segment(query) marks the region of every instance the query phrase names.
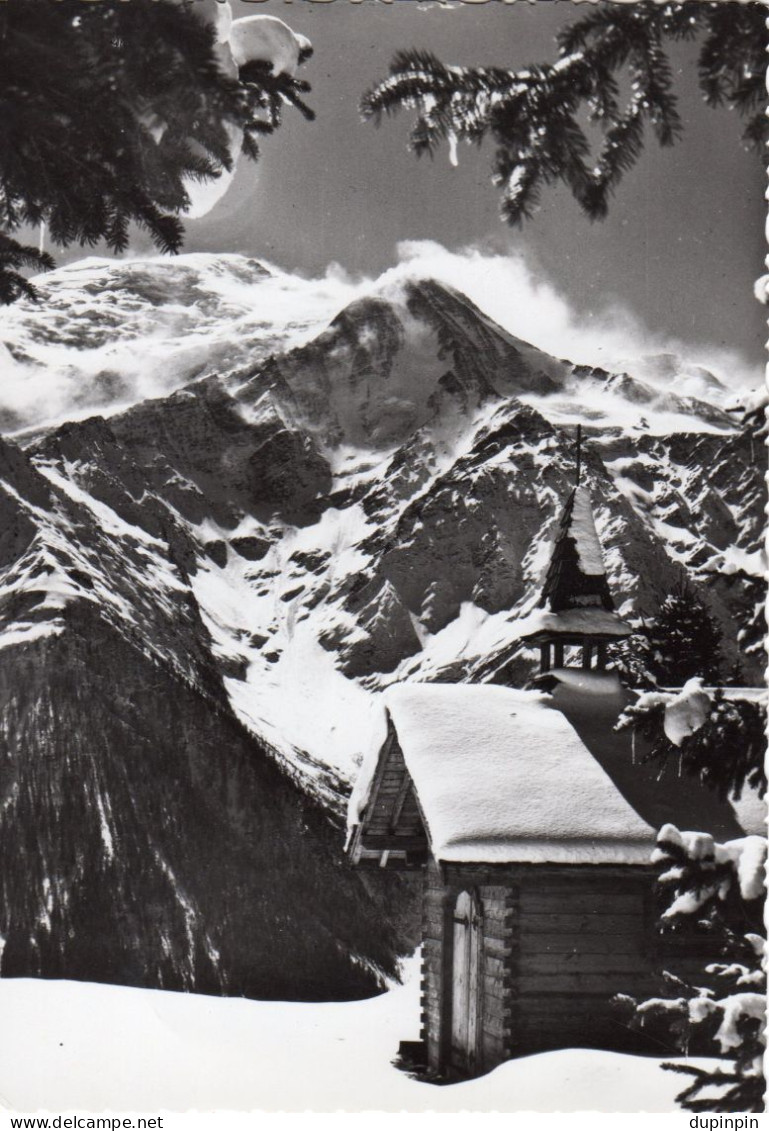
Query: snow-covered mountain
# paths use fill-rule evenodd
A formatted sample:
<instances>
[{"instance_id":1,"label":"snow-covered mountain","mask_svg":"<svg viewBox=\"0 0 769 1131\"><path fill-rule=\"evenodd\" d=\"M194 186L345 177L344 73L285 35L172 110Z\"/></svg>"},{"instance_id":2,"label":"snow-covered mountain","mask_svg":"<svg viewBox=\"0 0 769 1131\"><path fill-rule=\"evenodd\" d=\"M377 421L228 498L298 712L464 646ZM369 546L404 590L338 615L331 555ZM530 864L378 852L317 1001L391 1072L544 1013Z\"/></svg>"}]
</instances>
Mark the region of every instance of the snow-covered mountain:
<instances>
[{"instance_id":1,"label":"snow-covered mountain","mask_svg":"<svg viewBox=\"0 0 769 1131\"><path fill-rule=\"evenodd\" d=\"M307 281L240 255L187 254L173 259L162 257L120 261L87 257L34 280L41 297L40 306L24 302L0 310L0 364L3 379L0 394L0 428L5 433L102 412L109 414L150 396L162 395L215 368L224 370L305 341L320 331L354 292L354 288L334 279Z\"/></svg>"},{"instance_id":2,"label":"snow-covered mountain","mask_svg":"<svg viewBox=\"0 0 769 1131\"><path fill-rule=\"evenodd\" d=\"M630 619L652 615L683 572L700 588L747 680L760 678L762 462L756 419L726 411L726 391L714 375L684 370L680 389L671 358L647 359L640 375L575 366L509 335L460 294L430 280L375 286L332 311L333 286L302 307L309 289L241 257L197 257L74 266L48 276L43 305L12 310L5 335L17 379L5 419L13 436L0 447L0 665L5 745L2 774L0 932L6 940L2 971L292 996L353 995L374 985L373 967L389 969L409 935L407 887L398 880L352 874L341 859L341 835L334 822L365 746L373 695L393 680L527 679L532 657L518 643L519 623L534 604L556 516L573 477L573 421L586 426L585 469L619 612ZM49 413L74 412L73 388L87 405L101 388L106 412L47 428L30 391L36 381L57 391ZM154 399L142 398L152 388L175 390Z\"/></svg>"}]
</instances>

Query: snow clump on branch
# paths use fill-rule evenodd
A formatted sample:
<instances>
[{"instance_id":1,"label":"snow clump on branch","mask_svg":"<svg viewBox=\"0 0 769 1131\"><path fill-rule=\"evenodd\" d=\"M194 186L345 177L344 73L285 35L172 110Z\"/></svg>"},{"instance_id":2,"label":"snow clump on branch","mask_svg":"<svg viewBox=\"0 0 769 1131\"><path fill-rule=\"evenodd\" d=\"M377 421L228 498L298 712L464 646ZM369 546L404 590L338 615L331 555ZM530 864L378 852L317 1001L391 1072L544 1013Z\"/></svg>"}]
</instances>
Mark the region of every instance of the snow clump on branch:
<instances>
[{"instance_id":1,"label":"snow clump on branch","mask_svg":"<svg viewBox=\"0 0 769 1131\"><path fill-rule=\"evenodd\" d=\"M680 747L685 739L700 730L707 720L712 702L710 695L704 690L703 681L700 677L694 677L686 682L680 692L648 692L641 695L633 706L633 713L644 713L660 707L664 707L664 718L663 727L665 735L673 745Z\"/></svg>"}]
</instances>

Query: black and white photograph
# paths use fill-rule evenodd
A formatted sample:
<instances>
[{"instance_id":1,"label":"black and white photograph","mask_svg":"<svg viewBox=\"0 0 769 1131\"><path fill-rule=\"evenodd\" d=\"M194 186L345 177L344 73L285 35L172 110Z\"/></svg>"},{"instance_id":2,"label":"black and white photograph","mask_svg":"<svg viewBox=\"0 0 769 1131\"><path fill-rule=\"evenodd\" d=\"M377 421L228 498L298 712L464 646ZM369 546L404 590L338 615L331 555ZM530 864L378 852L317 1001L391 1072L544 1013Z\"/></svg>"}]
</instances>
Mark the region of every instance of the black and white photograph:
<instances>
[{"instance_id":1,"label":"black and white photograph","mask_svg":"<svg viewBox=\"0 0 769 1131\"><path fill-rule=\"evenodd\" d=\"M766 325L767 5L756 0L2 0L0 22L0 1106L4 1127L94 1127L97 1113L141 1113L130 1126L165 1128L163 1113L678 1113L682 1119L764 1111L766 782Z\"/></svg>"}]
</instances>

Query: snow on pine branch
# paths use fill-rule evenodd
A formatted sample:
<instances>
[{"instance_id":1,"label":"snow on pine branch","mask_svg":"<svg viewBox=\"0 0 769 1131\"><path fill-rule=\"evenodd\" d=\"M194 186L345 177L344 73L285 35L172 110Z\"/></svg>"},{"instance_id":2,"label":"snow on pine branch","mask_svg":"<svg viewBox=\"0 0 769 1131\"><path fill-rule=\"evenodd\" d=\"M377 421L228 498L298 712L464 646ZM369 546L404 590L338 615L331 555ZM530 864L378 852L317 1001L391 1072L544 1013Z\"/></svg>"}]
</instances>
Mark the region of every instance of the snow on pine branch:
<instances>
[{"instance_id":1,"label":"snow on pine branch","mask_svg":"<svg viewBox=\"0 0 769 1131\"><path fill-rule=\"evenodd\" d=\"M627 714L634 718L661 707L664 709L663 730L666 737L677 747L681 747L684 739L698 732L706 722L712 703L711 696L704 690L702 678L696 677L686 682L680 692L647 692L641 695Z\"/></svg>"},{"instance_id":2,"label":"snow on pine branch","mask_svg":"<svg viewBox=\"0 0 769 1131\"><path fill-rule=\"evenodd\" d=\"M762 703L736 697L727 699L722 689L705 688L702 678L696 677L687 681L679 691L650 691L640 694L635 703L627 707L618 721L617 729L635 728L651 742L647 759L679 758L683 771L698 776L722 796L738 799L746 786L763 795L766 790L766 771L764 759L766 747L766 710Z\"/></svg>"},{"instance_id":3,"label":"snow on pine branch","mask_svg":"<svg viewBox=\"0 0 769 1131\"><path fill-rule=\"evenodd\" d=\"M722 1053L726 1054L740 1047L743 1039L742 1031L745 1021L762 1021L765 1013L765 994L758 992L739 992L717 1000L713 995L714 991L707 987L696 987L696 996L689 998L651 998L640 1004L637 1009L640 1016L658 1014L664 1011L679 1014L685 1010L689 1024L696 1026L713 1019L718 1023L712 1038L719 1044ZM757 1057L757 1064L750 1065L754 1071L761 1066L761 1058ZM760 1045L765 1046L765 1035L761 1028Z\"/></svg>"},{"instance_id":4,"label":"snow on pine branch","mask_svg":"<svg viewBox=\"0 0 769 1131\"><path fill-rule=\"evenodd\" d=\"M268 63L274 75L284 74L291 78L295 77L299 65L312 56L312 46L308 38L297 33L276 16L260 15L241 17L232 23L228 39L234 63L240 70L249 63L260 62Z\"/></svg>"},{"instance_id":5,"label":"snow on pine branch","mask_svg":"<svg viewBox=\"0 0 769 1131\"><path fill-rule=\"evenodd\" d=\"M695 914L711 900L725 901L735 886L742 900L749 902L762 898L765 890L765 872L767 853L767 842L765 837L751 835L719 844L707 833L687 831L681 832L673 824L665 824L659 832L657 847L652 856L652 863L671 865L658 877L662 887L674 888L674 899L663 915L663 920L671 920L680 915ZM692 887L689 882L694 873L697 883Z\"/></svg>"},{"instance_id":6,"label":"snow on pine branch","mask_svg":"<svg viewBox=\"0 0 769 1131\"><path fill-rule=\"evenodd\" d=\"M217 61L223 73L240 83L242 121L225 123L230 157L215 172L215 180L189 177L184 184L189 201L183 213L193 220L207 215L228 191L233 182L241 151L254 160L259 156L257 137L272 132L280 126L282 107L287 104L294 105L309 121L315 116L300 96L309 90L309 85L297 77L298 68L313 54L312 42L275 16L260 14L233 20L229 3L216 7L214 28ZM164 131L167 123L155 122L153 129Z\"/></svg>"},{"instance_id":7,"label":"snow on pine branch","mask_svg":"<svg viewBox=\"0 0 769 1131\"><path fill-rule=\"evenodd\" d=\"M636 1005L636 1023L644 1028L660 1021L686 1051L693 1040L703 1048L703 1041L714 1044L726 1061L711 1068L665 1065L694 1078L677 1099L686 1110L740 1111L763 1110L767 947L763 919L767 843L764 837L748 836L720 844L704 832L683 832L669 824L662 827L652 861L662 866L659 887L673 897L661 920L661 929L676 930L694 926L706 932L725 960L706 964L693 985L667 971L664 978L671 991L670 997L656 996Z\"/></svg>"}]
</instances>

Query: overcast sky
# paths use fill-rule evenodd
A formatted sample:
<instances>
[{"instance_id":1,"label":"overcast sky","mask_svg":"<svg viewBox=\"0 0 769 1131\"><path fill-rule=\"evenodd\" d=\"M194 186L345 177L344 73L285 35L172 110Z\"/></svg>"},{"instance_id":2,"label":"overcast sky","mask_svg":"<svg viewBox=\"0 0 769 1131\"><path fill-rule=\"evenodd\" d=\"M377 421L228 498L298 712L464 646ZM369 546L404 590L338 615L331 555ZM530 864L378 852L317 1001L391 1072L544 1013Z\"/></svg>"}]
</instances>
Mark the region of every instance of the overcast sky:
<instances>
[{"instance_id":1,"label":"overcast sky","mask_svg":"<svg viewBox=\"0 0 769 1131\"><path fill-rule=\"evenodd\" d=\"M630 317L649 333L651 348L674 338L702 352L734 349L757 371L763 364L764 314L752 296L752 283L763 270L763 171L759 158L741 148L739 119L732 113L707 109L698 97L693 46L674 50L686 134L676 148L663 150L650 140L638 166L621 185L607 220L591 224L561 187L546 192L540 213L522 229L507 229L498 218L498 193L490 183L491 148L460 147L460 168L451 168L446 153L417 161L406 149L408 121L404 115L376 127L361 121L357 107L362 92L385 73L398 48L427 47L449 63L515 66L554 58L553 32L575 16L575 6L563 0L536 3L428 5L409 0L318 3L305 0L269 0L259 3L233 0L234 15L275 14L312 39L316 54L301 71L314 87L308 99L318 114L314 124L289 111L279 132L265 140L259 165L242 163L232 189L206 218L188 222L186 250L238 251L266 258L288 270L319 275L333 262L355 275L375 276L397 262L402 241L433 240L454 251L475 247L501 256L523 256L533 280L553 288L567 303L576 322L603 327Z\"/></svg>"}]
</instances>

